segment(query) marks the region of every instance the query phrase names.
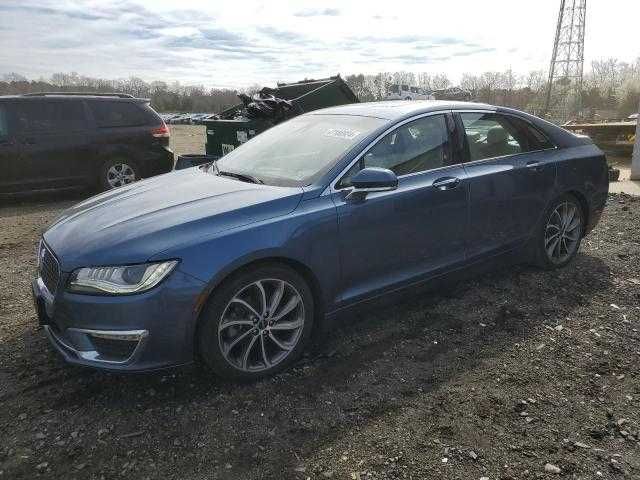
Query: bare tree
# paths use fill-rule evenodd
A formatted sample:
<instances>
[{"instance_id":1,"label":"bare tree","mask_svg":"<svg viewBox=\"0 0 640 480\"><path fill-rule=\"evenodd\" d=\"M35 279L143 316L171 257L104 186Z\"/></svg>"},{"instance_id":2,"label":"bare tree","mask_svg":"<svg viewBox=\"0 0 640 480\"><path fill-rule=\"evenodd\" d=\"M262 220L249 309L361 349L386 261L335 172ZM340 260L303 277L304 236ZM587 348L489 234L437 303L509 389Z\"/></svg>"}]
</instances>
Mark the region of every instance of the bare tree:
<instances>
[{"instance_id":1,"label":"bare tree","mask_svg":"<svg viewBox=\"0 0 640 480\"><path fill-rule=\"evenodd\" d=\"M445 89L450 87L451 86L451 82L448 77L446 73L439 73L434 76L432 80L432 85L434 90Z\"/></svg>"}]
</instances>

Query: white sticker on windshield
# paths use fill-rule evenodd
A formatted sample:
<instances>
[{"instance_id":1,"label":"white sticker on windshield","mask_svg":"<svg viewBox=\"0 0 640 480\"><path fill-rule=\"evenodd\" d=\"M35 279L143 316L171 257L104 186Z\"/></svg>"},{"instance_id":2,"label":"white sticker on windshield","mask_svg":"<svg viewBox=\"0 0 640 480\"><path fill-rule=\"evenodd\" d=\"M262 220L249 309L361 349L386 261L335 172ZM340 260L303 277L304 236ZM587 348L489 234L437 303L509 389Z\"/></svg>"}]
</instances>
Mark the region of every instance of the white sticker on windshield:
<instances>
[{"instance_id":1,"label":"white sticker on windshield","mask_svg":"<svg viewBox=\"0 0 640 480\"><path fill-rule=\"evenodd\" d=\"M358 136L361 132L349 129L343 129L329 128L324 134L324 136L351 140Z\"/></svg>"}]
</instances>

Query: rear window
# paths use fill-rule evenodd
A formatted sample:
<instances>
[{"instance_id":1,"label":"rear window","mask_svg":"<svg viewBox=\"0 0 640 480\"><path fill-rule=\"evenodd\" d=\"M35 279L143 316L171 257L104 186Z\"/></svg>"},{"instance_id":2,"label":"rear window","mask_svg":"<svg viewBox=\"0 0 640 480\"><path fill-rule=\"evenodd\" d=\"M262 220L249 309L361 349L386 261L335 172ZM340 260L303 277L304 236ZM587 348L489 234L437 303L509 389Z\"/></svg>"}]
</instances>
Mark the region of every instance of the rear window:
<instances>
[{"instance_id":1,"label":"rear window","mask_svg":"<svg viewBox=\"0 0 640 480\"><path fill-rule=\"evenodd\" d=\"M84 130L86 125L84 107L81 101L28 101L15 104L15 115L16 129L21 132L38 132L42 133L53 132L68 132Z\"/></svg>"},{"instance_id":2,"label":"rear window","mask_svg":"<svg viewBox=\"0 0 640 480\"><path fill-rule=\"evenodd\" d=\"M139 105L130 102L96 101L89 101L90 107L93 113L97 126L105 128L110 127L125 127L146 125L148 122L148 118L143 109Z\"/></svg>"}]
</instances>

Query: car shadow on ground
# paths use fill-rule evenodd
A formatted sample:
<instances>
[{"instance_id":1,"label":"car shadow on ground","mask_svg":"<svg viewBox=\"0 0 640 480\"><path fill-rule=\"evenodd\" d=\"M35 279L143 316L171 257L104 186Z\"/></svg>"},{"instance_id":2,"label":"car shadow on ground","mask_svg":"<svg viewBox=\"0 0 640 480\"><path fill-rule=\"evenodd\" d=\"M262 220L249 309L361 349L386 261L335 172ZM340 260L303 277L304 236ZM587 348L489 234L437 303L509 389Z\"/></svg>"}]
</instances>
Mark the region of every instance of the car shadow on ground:
<instances>
[{"instance_id":1,"label":"car shadow on ground","mask_svg":"<svg viewBox=\"0 0 640 480\"><path fill-rule=\"evenodd\" d=\"M64 365L46 345L42 332L30 330L22 336L10 338L2 347L2 357L7 358L13 350L24 350L24 356L11 363L5 371L5 392L0 398L6 414L17 415L21 408L69 413L82 423L105 424L121 439L139 431L152 436L156 441L189 445L199 438L207 442L239 442L234 450L224 452L230 463L242 465L248 477L254 467L277 474L279 466L292 463L291 445L303 456L331 443L355 425L361 426L405 408L415 397L434 392L441 386L482 365L484 360L500 354L545 327L571 316L576 308L588 302L591 294L611 287L608 267L601 259L581 253L570 266L550 273L523 266L507 266L473 279L463 280L430 292L417 292L393 299L393 305L372 305L364 310L345 314L335 322L320 346L308 353L294 368L273 378L250 384L224 383L197 366L145 374L116 375ZM259 456L252 462L256 445L269 445L269 459ZM194 468L185 457L183 466L186 473ZM198 421L186 420L197 411ZM146 437L141 436L139 444L147 444ZM14 405L18 397L24 405Z\"/></svg>"}]
</instances>

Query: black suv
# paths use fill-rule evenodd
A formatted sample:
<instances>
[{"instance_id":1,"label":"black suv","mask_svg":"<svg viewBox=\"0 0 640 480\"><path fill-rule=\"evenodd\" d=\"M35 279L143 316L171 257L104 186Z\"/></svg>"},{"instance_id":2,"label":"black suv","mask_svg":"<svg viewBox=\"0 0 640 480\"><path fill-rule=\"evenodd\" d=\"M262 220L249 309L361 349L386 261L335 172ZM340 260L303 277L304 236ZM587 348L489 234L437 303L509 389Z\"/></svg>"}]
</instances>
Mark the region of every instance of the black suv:
<instances>
[{"instance_id":1,"label":"black suv","mask_svg":"<svg viewBox=\"0 0 640 480\"><path fill-rule=\"evenodd\" d=\"M138 179L168 172L174 168L174 154L169 148L169 130L157 113L151 108L147 99L140 99L124 94L93 94L39 93L14 96L0 96L0 193L13 193L49 189L89 187L105 190L124 185Z\"/></svg>"}]
</instances>

